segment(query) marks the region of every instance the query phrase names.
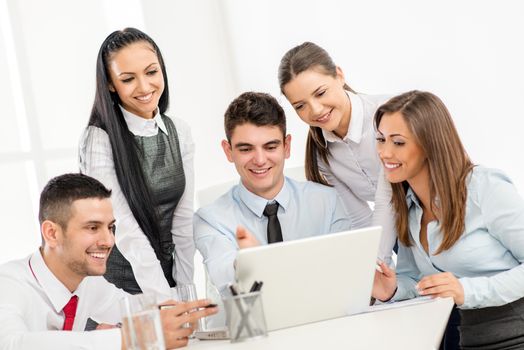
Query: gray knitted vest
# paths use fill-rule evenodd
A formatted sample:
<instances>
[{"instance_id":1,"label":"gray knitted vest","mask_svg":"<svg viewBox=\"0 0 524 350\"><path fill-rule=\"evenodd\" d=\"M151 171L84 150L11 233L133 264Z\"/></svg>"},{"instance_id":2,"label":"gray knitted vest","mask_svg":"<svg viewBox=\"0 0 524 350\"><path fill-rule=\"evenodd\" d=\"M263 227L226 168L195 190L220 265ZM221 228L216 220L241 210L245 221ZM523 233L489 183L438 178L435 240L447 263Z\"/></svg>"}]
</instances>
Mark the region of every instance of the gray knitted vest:
<instances>
[{"instance_id":1,"label":"gray knitted vest","mask_svg":"<svg viewBox=\"0 0 524 350\"><path fill-rule=\"evenodd\" d=\"M154 201L160 230L157 237L160 244L160 251L156 254L169 285L173 287L177 284L173 278L174 264L174 245L171 232L174 211L185 189L185 178L178 136L174 123L169 117L161 116L168 131L169 136L160 130L157 135L148 137L135 136L135 140L142 155L141 160L141 166ZM104 276L108 281L132 294L136 294L142 292L134 276L131 266L115 245L109 257L106 272ZM118 234L126 234L121 232Z\"/></svg>"}]
</instances>

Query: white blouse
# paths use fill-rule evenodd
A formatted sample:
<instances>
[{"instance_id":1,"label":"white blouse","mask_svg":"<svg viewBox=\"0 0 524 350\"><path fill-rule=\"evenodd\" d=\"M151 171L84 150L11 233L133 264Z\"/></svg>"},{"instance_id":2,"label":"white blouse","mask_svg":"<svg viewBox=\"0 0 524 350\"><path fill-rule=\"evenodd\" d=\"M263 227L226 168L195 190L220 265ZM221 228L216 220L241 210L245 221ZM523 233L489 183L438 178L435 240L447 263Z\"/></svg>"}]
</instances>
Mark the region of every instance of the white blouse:
<instances>
[{"instance_id":1,"label":"white blouse","mask_svg":"<svg viewBox=\"0 0 524 350\"><path fill-rule=\"evenodd\" d=\"M146 236L141 229L131 211L117 180L109 137L105 131L95 126L88 126L81 138L79 150L80 162L80 171L97 179L112 191L112 203L117 225L115 236L116 243L121 253L131 265L136 280L143 292L157 293L161 298L170 299L170 288L154 251ZM195 248L193 238L194 159L194 145L189 126L182 120L178 118L172 118L174 122L178 135L186 183L184 192L174 212L173 221L171 230L173 241L175 245L175 266L173 276L176 282L182 284L193 283L193 263ZM153 119L148 120L132 114L121 108L129 130L136 136L154 136L160 131L167 134L167 130L158 111Z\"/></svg>"},{"instance_id":2,"label":"white blouse","mask_svg":"<svg viewBox=\"0 0 524 350\"><path fill-rule=\"evenodd\" d=\"M391 186L386 180L380 160L377 153L373 117L378 107L388 100L389 96L357 94L347 92L352 107L350 124L347 135L342 139L332 132L322 130L328 148L331 154L328 166L319 156L318 163L319 169L329 183L334 186L341 197L351 220L353 229L377 225L382 226L383 232L378 254L378 258L391 265L392 261L392 250L396 240L396 231L394 225L394 216L391 204ZM368 202L375 202L374 211L369 207Z\"/></svg>"}]
</instances>

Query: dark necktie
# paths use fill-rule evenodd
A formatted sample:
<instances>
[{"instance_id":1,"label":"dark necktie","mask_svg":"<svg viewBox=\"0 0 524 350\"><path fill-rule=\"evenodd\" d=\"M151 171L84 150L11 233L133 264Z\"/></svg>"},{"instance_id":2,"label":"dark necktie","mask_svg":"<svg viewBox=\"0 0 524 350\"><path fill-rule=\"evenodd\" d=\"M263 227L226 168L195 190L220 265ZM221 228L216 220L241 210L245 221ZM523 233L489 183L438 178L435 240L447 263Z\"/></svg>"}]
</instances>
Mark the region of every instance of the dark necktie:
<instances>
[{"instance_id":1,"label":"dark necktie","mask_svg":"<svg viewBox=\"0 0 524 350\"><path fill-rule=\"evenodd\" d=\"M63 310L65 317L63 328L63 330L67 331L71 331L73 326L77 308L78 300L78 296L74 295L64 307Z\"/></svg>"},{"instance_id":2,"label":"dark necktie","mask_svg":"<svg viewBox=\"0 0 524 350\"><path fill-rule=\"evenodd\" d=\"M267 236L268 243L282 242L283 241L281 228L280 223L277 216L278 206L279 206L277 202L272 203L268 203L265 208L263 214L268 217Z\"/></svg>"}]
</instances>

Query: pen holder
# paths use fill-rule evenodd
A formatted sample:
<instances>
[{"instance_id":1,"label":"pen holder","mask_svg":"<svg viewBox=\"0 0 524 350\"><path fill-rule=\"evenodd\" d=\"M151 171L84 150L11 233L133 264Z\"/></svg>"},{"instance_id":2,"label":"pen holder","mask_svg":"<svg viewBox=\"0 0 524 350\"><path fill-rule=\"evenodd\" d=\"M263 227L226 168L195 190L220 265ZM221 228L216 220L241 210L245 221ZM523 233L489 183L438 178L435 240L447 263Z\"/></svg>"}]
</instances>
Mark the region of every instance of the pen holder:
<instances>
[{"instance_id":1,"label":"pen holder","mask_svg":"<svg viewBox=\"0 0 524 350\"><path fill-rule=\"evenodd\" d=\"M230 337L232 343L259 338L267 336L267 330L262 301L261 292L252 292L229 297L223 299L227 317L227 321Z\"/></svg>"}]
</instances>

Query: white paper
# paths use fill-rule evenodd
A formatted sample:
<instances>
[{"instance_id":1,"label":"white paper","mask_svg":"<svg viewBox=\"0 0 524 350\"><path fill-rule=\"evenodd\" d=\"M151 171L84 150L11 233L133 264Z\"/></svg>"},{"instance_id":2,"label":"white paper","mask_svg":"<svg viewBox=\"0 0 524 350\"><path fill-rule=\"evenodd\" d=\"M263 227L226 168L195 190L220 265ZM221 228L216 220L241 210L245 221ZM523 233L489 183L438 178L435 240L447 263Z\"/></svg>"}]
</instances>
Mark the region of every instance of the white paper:
<instances>
[{"instance_id":1,"label":"white paper","mask_svg":"<svg viewBox=\"0 0 524 350\"><path fill-rule=\"evenodd\" d=\"M368 310L364 311L364 313L369 312L373 312L392 309L425 303L432 301L436 299L429 296L421 296L421 297L395 302L386 303L370 306Z\"/></svg>"}]
</instances>

